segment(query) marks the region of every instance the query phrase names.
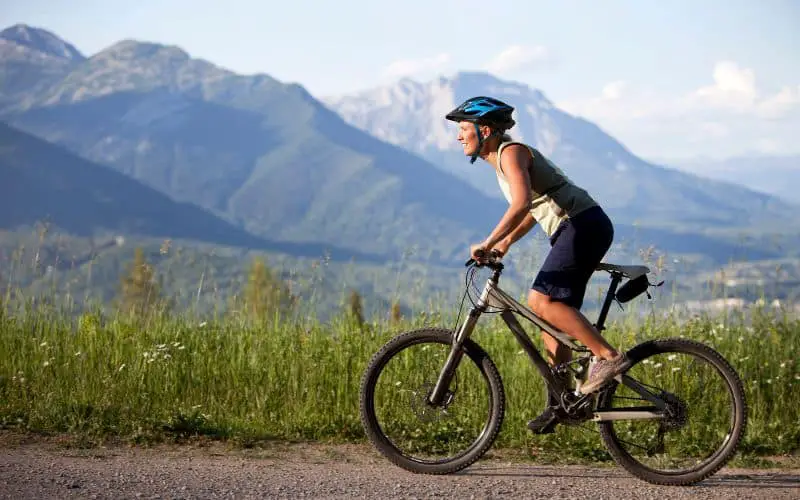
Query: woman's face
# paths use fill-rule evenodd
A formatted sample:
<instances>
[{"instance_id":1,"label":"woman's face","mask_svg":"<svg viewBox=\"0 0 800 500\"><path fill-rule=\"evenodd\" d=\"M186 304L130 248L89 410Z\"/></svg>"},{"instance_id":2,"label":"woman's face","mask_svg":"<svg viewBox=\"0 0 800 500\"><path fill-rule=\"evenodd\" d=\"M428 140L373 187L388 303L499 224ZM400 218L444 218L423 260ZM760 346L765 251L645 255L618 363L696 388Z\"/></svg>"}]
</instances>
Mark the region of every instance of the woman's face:
<instances>
[{"instance_id":1,"label":"woman's face","mask_svg":"<svg viewBox=\"0 0 800 500\"><path fill-rule=\"evenodd\" d=\"M466 121L461 121L458 125L458 133L457 140L461 143L465 155L470 156L475 153L479 143L479 138L474 123ZM480 126L481 133L487 134L488 127Z\"/></svg>"}]
</instances>

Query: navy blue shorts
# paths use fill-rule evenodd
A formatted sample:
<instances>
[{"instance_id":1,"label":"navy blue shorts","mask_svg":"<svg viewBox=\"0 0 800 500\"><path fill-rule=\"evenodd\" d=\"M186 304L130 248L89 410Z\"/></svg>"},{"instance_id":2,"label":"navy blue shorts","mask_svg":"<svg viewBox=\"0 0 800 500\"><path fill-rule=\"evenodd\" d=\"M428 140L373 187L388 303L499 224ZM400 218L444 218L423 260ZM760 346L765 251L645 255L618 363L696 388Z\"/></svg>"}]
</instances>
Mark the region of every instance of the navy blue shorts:
<instances>
[{"instance_id":1,"label":"navy blue shorts","mask_svg":"<svg viewBox=\"0 0 800 500\"><path fill-rule=\"evenodd\" d=\"M531 288L551 297L551 299L566 303L577 309L581 309L588 282L611 245L614 234L613 224L601 207L595 206L580 213L573 218L565 220L557 229L550 239L551 248L540 270L532 283Z\"/></svg>"}]
</instances>

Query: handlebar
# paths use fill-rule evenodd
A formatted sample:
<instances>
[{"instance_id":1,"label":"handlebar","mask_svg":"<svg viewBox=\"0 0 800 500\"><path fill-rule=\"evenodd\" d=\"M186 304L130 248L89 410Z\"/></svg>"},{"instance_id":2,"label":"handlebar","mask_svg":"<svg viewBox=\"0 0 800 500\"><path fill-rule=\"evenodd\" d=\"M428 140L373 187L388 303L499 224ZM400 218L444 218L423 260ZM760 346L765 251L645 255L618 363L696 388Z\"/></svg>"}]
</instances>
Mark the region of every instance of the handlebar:
<instances>
[{"instance_id":1,"label":"handlebar","mask_svg":"<svg viewBox=\"0 0 800 500\"><path fill-rule=\"evenodd\" d=\"M503 254L493 248L488 255L482 251L478 252L478 257L482 260L477 261L471 257L465 264L465 266L487 267L495 271L502 270L504 266L501 261ZM483 259L488 257L488 261Z\"/></svg>"}]
</instances>

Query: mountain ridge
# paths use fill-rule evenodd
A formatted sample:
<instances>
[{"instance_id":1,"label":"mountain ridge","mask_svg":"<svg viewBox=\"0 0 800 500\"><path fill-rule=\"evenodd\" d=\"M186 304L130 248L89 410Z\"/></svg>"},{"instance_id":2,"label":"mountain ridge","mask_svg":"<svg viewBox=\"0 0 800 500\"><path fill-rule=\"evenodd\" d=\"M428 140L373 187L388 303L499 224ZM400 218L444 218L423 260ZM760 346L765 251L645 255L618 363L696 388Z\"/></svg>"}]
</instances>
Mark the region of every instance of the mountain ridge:
<instances>
[{"instance_id":1,"label":"mountain ridge","mask_svg":"<svg viewBox=\"0 0 800 500\"><path fill-rule=\"evenodd\" d=\"M40 28L34 28L25 24L19 23L0 31L0 39L7 41L59 58L74 61L84 60L85 56L73 45L47 30Z\"/></svg>"},{"instance_id":2,"label":"mountain ridge","mask_svg":"<svg viewBox=\"0 0 800 500\"><path fill-rule=\"evenodd\" d=\"M327 97L322 100L342 116L347 122L394 144L419 154L443 169L465 180L491 196L501 197L492 169L469 166L462 157L454 126L443 119L446 113L465 99L477 95L492 95L514 105L517 125L509 131L513 138L531 144L553 160L577 183L587 189L619 221L663 226L672 224L687 225L699 230L706 224L725 224L731 226L757 226L764 224L779 228L775 221L795 223L787 220L790 205L781 200L739 185L722 183L688 174L676 169L650 163L640 158L596 124L558 109L542 92L523 83L502 80L487 73L458 72L449 77L441 76L421 83L406 79L394 84L370 89L350 95ZM751 206L741 206L740 199L749 199Z\"/></svg>"},{"instance_id":3,"label":"mountain ridge","mask_svg":"<svg viewBox=\"0 0 800 500\"><path fill-rule=\"evenodd\" d=\"M487 227L504 209L499 200L489 199L472 187L436 169L420 157L347 125L340 116L320 103L300 85L282 83L267 75L242 76L193 58L175 47L152 43L123 41L94 55L14 109L6 110L2 117L23 130L66 147L80 155L124 173L180 201L190 201L234 221L253 234L292 242L340 245L364 252L399 256L411 246L447 261L486 232L475 224ZM471 207L461 200L482 199Z\"/></svg>"}]
</instances>

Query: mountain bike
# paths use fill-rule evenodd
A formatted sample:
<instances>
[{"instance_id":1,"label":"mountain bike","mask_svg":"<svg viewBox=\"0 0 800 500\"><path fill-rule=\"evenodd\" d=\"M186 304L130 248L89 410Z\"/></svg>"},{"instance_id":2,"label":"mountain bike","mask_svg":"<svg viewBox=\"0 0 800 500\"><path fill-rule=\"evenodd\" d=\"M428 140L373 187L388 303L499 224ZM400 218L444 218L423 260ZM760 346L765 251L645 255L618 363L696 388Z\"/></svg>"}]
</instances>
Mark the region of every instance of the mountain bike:
<instances>
[{"instance_id":1,"label":"mountain bike","mask_svg":"<svg viewBox=\"0 0 800 500\"><path fill-rule=\"evenodd\" d=\"M584 394L580 391L595 358L589 350L515 300L497 285L504 268L501 256L494 254L467 261L466 295L473 304L462 324L458 312L457 329L425 328L398 334L375 353L363 373L360 390L360 415L366 434L375 447L395 465L416 473L447 474L464 469L483 457L498 436L505 414L505 388L498 369L486 351L470 337L483 313L498 313L519 344L544 381L545 389L559 402L555 410L558 423L569 426L597 423L601 440L615 462L637 478L659 485L690 485L713 475L731 459L746 429L747 411L742 381L729 362L709 345L683 338L668 338L643 341L626 351L631 367L594 393ZM659 285L648 282L648 266L600 263L596 270L610 273L610 283L595 325L602 332L612 302L625 303ZM550 367L516 318L521 316L576 353L570 361ZM482 266L492 271L476 302L471 295L475 273Z\"/></svg>"}]
</instances>

